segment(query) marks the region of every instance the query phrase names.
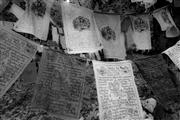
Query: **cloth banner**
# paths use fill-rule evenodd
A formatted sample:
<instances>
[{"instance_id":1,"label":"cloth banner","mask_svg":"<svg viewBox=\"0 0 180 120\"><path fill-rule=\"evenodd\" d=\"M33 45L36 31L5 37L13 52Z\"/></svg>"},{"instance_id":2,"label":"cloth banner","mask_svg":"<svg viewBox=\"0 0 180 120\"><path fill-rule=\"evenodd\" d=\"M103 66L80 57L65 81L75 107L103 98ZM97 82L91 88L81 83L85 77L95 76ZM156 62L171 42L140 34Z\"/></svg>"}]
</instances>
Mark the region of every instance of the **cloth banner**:
<instances>
[{"instance_id":1,"label":"cloth banner","mask_svg":"<svg viewBox=\"0 0 180 120\"><path fill-rule=\"evenodd\" d=\"M99 38L98 34L98 30L96 25L95 22L93 11L92 11L89 9L85 8L65 2L62 2L62 12L64 29L65 35L65 39L66 43L67 51L69 54L86 53L92 53L97 52L97 51L102 49L102 44Z\"/></svg>"},{"instance_id":2,"label":"cloth banner","mask_svg":"<svg viewBox=\"0 0 180 120\"><path fill-rule=\"evenodd\" d=\"M26 2L27 6L27 7L25 12L21 18L16 22L14 26L14 30L18 32L28 33L33 35L42 40L47 40L47 38L49 30L50 17L48 13L50 13L50 9L52 5L53 1L45 0L31 0Z\"/></svg>"},{"instance_id":3,"label":"cloth banner","mask_svg":"<svg viewBox=\"0 0 180 120\"><path fill-rule=\"evenodd\" d=\"M154 11L153 15L159 23L161 27L162 32L163 31L166 31L166 37L175 37L179 36L180 32L175 23L168 9L169 8L165 8L161 9Z\"/></svg>"},{"instance_id":4,"label":"cloth banner","mask_svg":"<svg viewBox=\"0 0 180 120\"><path fill-rule=\"evenodd\" d=\"M30 62L36 53L37 51L37 46L35 43L31 42L27 39L20 35L14 32L9 29L5 28L4 26L0 26L0 67L0 97L2 97L6 92L13 84L21 74L26 67Z\"/></svg>"},{"instance_id":5,"label":"cloth banner","mask_svg":"<svg viewBox=\"0 0 180 120\"><path fill-rule=\"evenodd\" d=\"M133 49L134 49L135 45L134 41L132 37L132 22L130 17L129 16L125 16L127 17L122 18L121 26L121 30L125 35L125 46L127 51Z\"/></svg>"},{"instance_id":6,"label":"cloth banner","mask_svg":"<svg viewBox=\"0 0 180 120\"><path fill-rule=\"evenodd\" d=\"M145 50L150 49L152 48L151 43L150 25L150 23L149 16L147 15L139 15L137 16L131 16L133 28L132 37L134 40L135 46L136 44L136 49L141 50Z\"/></svg>"},{"instance_id":7,"label":"cloth banner","mask_svg":"<svg viewBox=\"0 0 180 120\"><path fill-rule=\"evenodd\" d=\"M121 32L121 23L120 16L118 15L111 15L99 14L95 13L95 17L96 23L99 29L101 41L102 41L103 47L105 58L114 58L125 59L126 55L125 44L125 40L124 33Z\"/></svg>"},{"instance_id":8,"label":"cloth banner","mask_svg":"<svg viewBox=\"0 0 180 120\"><path fill-rule=\"evenodd\" d=\"M151 87L153 92L157 98L158 102L160 102L164 107L168 109L172 105L176 102L174 101L180 101L180 94L176 86L173 82L168 71L168 67L162 56L163 55L156 55L154 56L153 56L141 59L138 59L134 61L137 65L139 69L140 70L142 75L147 82L150 86Z\"/></svg>"},{"instance_id":9,"label":"cloth banner","mask_svg":"<svg viewBox=\"0 0 180 120\"><path fill-rule=\"evenodd\" d=\"M35 61L33 61L30 63L29 64L24 70L20 76L20 79L22 79L24 84L35 83L37 76L37 69L38 69Z\"/></svg>"},{"instance_id":10,"label":"cloth banner","mask_svg":"<svg viewBox=\"0 0 180 120\"><path fill-rule=\"evenodd\" d=\"M130 61L111 62L107 62L93 61L94 73L95 73L96 85L98 97L100 116L100 120L139 120L143 119L143 113L141 104L136 85L135 84L132 66Z\"/></svg>"},{"instance_id":11,"label":"cloth banner","mask_svg":"<svg viewBox=\"0 0 180 120\"><path fill-rule=\"evenodd\" d=\"M162 53L164 53L169 56L169 57L178 68L180 69L180 41L178 41L175 45L169 48Z\"/></svg>"},{"instance_id":12,"label":"cloth banner","mask_svg":"<svg viewBox=\"0 0 180 120\"><path fill-rule=\"evenodd\" d=\"M66 55L63 53L50 50L45 48L41 59L39 71L37 79L35 93L32 102L32 109L41 110L46 110L46 111L54 116L67 120L77 120L79 119L82 101L84 85L86 69L85 70L86 65L86 61L79 57Z\"/></svg>"},{"instance_id":13,"label":"cloth banner","mask_svg":"<svg viewBox=\"0 0 180 120\"><path fill-rule=\"evenodd\" d=\"M133 35L133 31L132 27L129 27L127 32L125 33L126 41L126 46L127 50L131 50L136 49L136 45L133 38L132 33Z\"/></svg>"},{"instance_id":14,"label":"cloth banner","mask_svg":"<svg viewBox=\"0 0 180 120\"><path fill-rule=\"evenodd\" d=\"M136 64L133 62L132 61L132 66L133 70L135 83L136 83L139 95L140 98L146 98L153 97L152 93L152 89L145 80L142 75Z\"/></svg>"}]
</instances>

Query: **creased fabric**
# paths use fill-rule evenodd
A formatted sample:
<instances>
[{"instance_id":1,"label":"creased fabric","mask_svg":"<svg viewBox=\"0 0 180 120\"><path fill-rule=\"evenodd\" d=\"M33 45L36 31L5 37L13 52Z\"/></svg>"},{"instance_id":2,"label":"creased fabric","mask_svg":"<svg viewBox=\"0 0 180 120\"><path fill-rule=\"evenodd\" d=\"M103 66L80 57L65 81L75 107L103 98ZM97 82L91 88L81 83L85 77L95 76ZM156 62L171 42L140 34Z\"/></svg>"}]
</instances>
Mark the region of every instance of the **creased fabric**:
<instances>
[{"instance_id":1,"label":"creased fabric","mask_svg":"<svg viewBox=\"0 0 180 120\"><path fill-rule=\"evenodd\" d=\"M100 33L100 37L103 44L103 47L105 58L114 58L125 59L126 55L125 44L125 40L124 33L121 32L121 23L120 16L118 15L109 15L99 14L95 13L95 17L96 23L98 27Z\"/></svg>"},{"instance_id":2,"label":"creased fabric","mask_svg":"<svg viewBox=\"0 0 180 120\"><path fill-rule=\"evenodd\" d=\"M53 51L49 49L44 49L44 51L41 59L39 71L37 79L36 84L34 95L32 102L32 108L38 110L44 110L53 115L58 117L59 118L66 118L66 120L72 120L79 119L82 102L83 93L86 70L86 64L85 60L79 57L74 56L66 55L63 53L55 51Z\"/></svg>"},{"instance_id":3,"label":"creased fabric","mask_svg":"<svg viewBox=\"0 0 180 120\"><path fill-rule=\"evenodd\" d=\"M136 49L136 45L133 38L132 33L133 35L133 30L130 26L128 30L125 34L126 41L125 39L126 43L126 48L127 50L131 50Z\"/></svg>"},{"instance_id":4,"label":"creased fabric","mask_svg":"<svg viewBox=\"0 0 180 120\"><path fill-rule=\"evenodd\" d=\"M149 16L147 15L140 15L136 16L131 16L133 28L132 37L136 46L136 49L141 50L145 50L150 49L152 48L151 43L151 38L150 27L150 23Z\"/></svg>"},{"instance_id":5,"label":"creased fabric","mask_svg":"<svg viewBox=\"0 0 180 120\"><path fill-rule=\"evenodd\" d=\"M69 54L88 53L92 53L97 52L97 51L102 49L102 44L99 38L98 39L97 28L94 18L93 13L94 12L89 9L85 8L65 2L62 2L61 7L62 7L63 25L64 25L65 39L66 43L67 51Z\"/></svg>"},{"instance_id":6,"label":"creased fabric","mask_svg":"<svg viewBox=\"0 0 180 120\"><path fill-rule=\"evenodd\" d=\"M162 8L164 9L160 9L154 12L153 15L159 23L161 27L162 32L163 31L166 31L166 37L176 37L180 35L180 32L175 23L168 9L169 8Z\"/></svg>"},{"instance_id":7,"label":"creased fabric","mask_svg":"<svg viewBox=\"0 0 180 120\"><path fill-rule=\"evenodd\" d=\"M28 33L33 35L42 40L47 40L48 33L49 29L50 18L48 14L52 5L53 1L45 0L30 0L32 1L27 1L27 7L25 12L21 18L16 22L14 26L14 30L18 32Z\"/></svg>"},{"instance_id":8,"label":"creased fabric","mask_svg":"<svg viewBox=\"0 0 180 120\"><path fill-rule=\"evenodd\" d=\"M153 92L157 98L159 103L160 102L163 106L168 109L177 102L180 102L180 93L177 88L170 76L168 72L168 67L162 56L163 55L154 55L156 56L146 57L148 58L139 59L135 60L135 64L136 63L144 78L150 86L152 88Z\"/></svg>"},{"instance_id":9,"label":"creased fabric","mask_svg":"<svg viewBox=\"0 0 180 120\"><path fill-rule=\"evenodd\" d=\"M135 83L136 83L139 95L139 97L144 98L154 97L153 96L152 88L148 85L147 80L146 82L142 75L139 69L135 63L133 62L132 61L132 65L134 77Z\"/></svg>"},{"instance_id":10,"label":"creased fabric","mask_svg":"<svg viewBox=\"0 0 180 120\"><path fill-rule=\"evenodd\" d=\"M169 48L162 53L164 53L169 56L169 57L178 68L180 69L180 41L178 41L175 45Z\"/></svg>"},{"instance_id":11,"label":"creased fabric","mask_svg":"<svg viewBox=\"0 0 180 120\"><path fill-rule=\"evenodd\" d=\"M168 13L169 15L169 11L168 11L165 9L160 9L156 11L153 13L153 15L157 21L158 21L161 27L162 32L163 31L164 31L168 30L166 29L173 26L171 22Z\"/></svg>"},{"instance_id":12,"label":"creased fabric","mask_svg":"<svg viewBox=\"0 0 180 120\"><path fill-rule=\"evenodd\" d=\"M109 62L95 61L93 61L93 67L95 76L97 91L98 98L99 108L100 113L99 114L100 120L139 120L143 119L143 113L141 104L136 85L135 86L133 71L132 66L130 61Z\"/></svg>"}]
</instances>

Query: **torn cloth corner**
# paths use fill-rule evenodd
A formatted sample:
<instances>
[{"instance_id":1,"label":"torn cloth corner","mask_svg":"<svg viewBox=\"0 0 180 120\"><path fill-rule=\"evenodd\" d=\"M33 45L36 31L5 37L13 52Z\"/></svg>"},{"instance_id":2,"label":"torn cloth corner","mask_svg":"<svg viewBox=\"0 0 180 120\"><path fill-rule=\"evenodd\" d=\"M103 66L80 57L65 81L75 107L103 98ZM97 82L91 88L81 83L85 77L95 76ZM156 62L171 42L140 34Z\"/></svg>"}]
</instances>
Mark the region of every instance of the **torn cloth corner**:
<instances>
[{"instance_id":1,"label":"torn cloth corner","mask_svg":"<svg viewBox=\"0 0 180 120\"><path fill-rule=\"evenodd\" d=\"M175 45L169 48L162 53L164 53L169 56L169 57L178 68L180 69L180 41L178 41Z\"/></svg>"}]
</instances>

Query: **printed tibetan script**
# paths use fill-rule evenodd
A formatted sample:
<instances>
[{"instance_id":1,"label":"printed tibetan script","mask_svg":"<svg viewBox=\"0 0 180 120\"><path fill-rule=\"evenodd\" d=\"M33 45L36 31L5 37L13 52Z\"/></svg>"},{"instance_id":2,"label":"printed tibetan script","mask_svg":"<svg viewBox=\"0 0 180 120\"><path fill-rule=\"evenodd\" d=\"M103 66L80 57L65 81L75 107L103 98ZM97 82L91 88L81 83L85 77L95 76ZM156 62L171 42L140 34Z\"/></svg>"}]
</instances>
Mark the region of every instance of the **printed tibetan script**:
<instances>
[{"instance_id":1,"label":"printed tibetan script","mask_svg":"<svg viewBox=\"0 0 180 120\"><path fill-rule=\"evenodd\" d=\"M68 120L74 119L78 119L79 118L81 106L83 90L85 75L86 69L85 71L86 63L82 58L81 58L73 56L63 54L63 53L52 51L48 49L45 49L42 56L37 81L37 86L35 91L35 95L32 102L32 108L35 109L45 110L54 116Z\"/></svg>"},{"instance_id":2,"label":"printed tibetan script","mask_svg":"<svg viewBox=\"0 0 180 120\"><path fill-rule=\"evenodd\" d=\"M20 75L28 64L29 64L35 54L37 50L37 46L35 43L28 41L29 40L12 31L4 27L0 26L0 96L1 98L12 85Z\"/></svg>"},{"instance_id":3,"label":"printed tibetan script","mask_svg":"<svg viewBox=\"0 0 180 120\"><path fill-rule=\"evenodd\" d=\"M167 109L171 109L173 107L171 106L176 106L176 102L178 103L180 99L180 94L176 85L171 75L167 65L166 62L161 54L157 55L155 55L148 57L143 58L134 60L139 69L142 74L143 78L147 81L147 83L152 89L154 96L158 99L159 103L163 105L163 107Z\"/></svg>"},{"instance_id":4,"label":"printed tibetan script","mask_svg":"<svg viewBox=\"0 0 180 120\"><path fill-rule=\"evenodd\" d=\"M103 62L93 61L93 65L95 74L98 97L99 105L100 116L100 120L142 120L142 109L140 101L138 94L137 88L135 84L133 73L132 66L130 61L112 62Z\"/></svg>"}]
</instances>

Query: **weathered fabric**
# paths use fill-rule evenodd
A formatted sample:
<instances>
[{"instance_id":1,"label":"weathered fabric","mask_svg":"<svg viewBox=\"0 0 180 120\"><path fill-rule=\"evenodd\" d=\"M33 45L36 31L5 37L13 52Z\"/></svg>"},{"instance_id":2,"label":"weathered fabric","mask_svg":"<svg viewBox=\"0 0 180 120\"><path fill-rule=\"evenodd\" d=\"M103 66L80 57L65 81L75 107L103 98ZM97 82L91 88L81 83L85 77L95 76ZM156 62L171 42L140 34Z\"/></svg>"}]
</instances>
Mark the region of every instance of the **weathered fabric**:
<instances>
[{"instance_id":1,"label":"weathered fabric","mask_svg":"<svg viewBox=\"0 0 180 120\"><path fill-rule=\"evenodd\" d=\"M142 108L136 85L135 84L132 66L130 61L109 62L107 62L93 61L93 67L95 75L96 84L98 97L99 109L99 114L100 120L112 120L110 119L117 120L126 120L124 119L131 120L138 120L143 119L143 115Z\"/></svg>"},{"instance_id":2,"label":"weathered fabric","mask_svg":"<svg viewBox=\"0 0 180 120\"><path fill-rule=\"evenodd\" d=\"M97 14L98 13L94 14L96 22L97 25L100 33L100 37L103 45L103 47L105 58L112 58L125 59L126 55L125 44L125 39L124 34L125 33L121 32L121 20L119 15L111 15Z\"/></svg>"},{"instance_id":3,"label":"weathered fabric","mask_svg":"<svg viewBox=\"0 0 180 120\"><path fill-rule=\"evenodd\" d=\"M180 35L180 32L175 23L168 9L169 8L164 8L162 9L156 10L153 14L153 15L159 23L161 27L162 32L163 31L166 31L166 37L172 38L170 37L176 37Z\"/></svg>"},{"instance_id":4,"label":"weathered fabric","mask_svg":"<svg viewBox=\"0 0 180 120\"><path fill-rule=\"evenodd\" d=\"M152 88L149 86L143 77L137 66L134 62L132 62L132 66L134 75L135 83L136 83L139 95L139 97L144 98L148 98L153 96Z\"/></svg>"},{"instance_id":5,"label":"weathered fabric","mask_svg":"<svg viewBox=\"0 0 180 120\"><path fill-rule=\"evenodd\" d=\"M172 17L167 14L170 14L168 10L167 9L166 7L165 9L161 9L154 11L153 15L155 18L159 23L161 27L162 32L163 31L168 30L166 29L173 26L171 21L169 17Z\"/></svg>"},{"instance_id":6,"label":"weathered fabric","mask_svg":"<svg viewBox=\"0 0 180 120\"><path fill-rule=\"evenodd\" d=\"M32 108L38 110L44 110L53 115L66 120L66 119L71 120L79 119L82 100L82 96L84 87L85 72L85 66L86 64L84 60L78 57L74 56L65 55L65 54L47 49L44 49L44 50L40 64L40 66L36 84L36 87L34 95L32 102Z\"/></svg>"},{"instance_id":7,"label":"weathered fabric","mask_svg":"<svg viewBox=\"0 0 180 120\"><path fill-rule=\"evenodd\" d=\"M163 55L154 55L156 56L146 57L148 58L139 59L135 60L135 62L139 68L144 78L151 87L152 87L153 91L153 92L157 98L158 102L159 102L164 105L165 108L169 109L170 107L171 106L177 102L180 102L180 93L177 88L170 76L168 72L168 67L162 56Z\"/></svg>"},{"instance_id":8,"label":"weathered fabric","mask_svg":"<svg viewBox=\"0 0 180 120\"><path fill-rule=\"evenodd\" d=\"M53 1L49 2L48 0L31 0L33 1L28 1L27 4L26 10L21 18L16 22L14 26L14 30L18 32L27 33L31 34L42 40L47 40L49 28L50 20L49 14L48 14L52 5ZM36 3L39 2L41 3ZM41 6L38 6L39 5Z\"/></svg>"},{"instance_id":9,"label":"weathered fabric","mask_svg":"<svg viewBox=\"0 0 180 120\"><path fill-rule=\"evenodd\" d=\"M69 54L88 53L92 53L97 52L97 51L102 49L102 44L98 37L97 26L96 26L92 10L75 5L74 5L70 3L64 2L61 4L62 9L62 13L64 30L66 45L67 51Z\"/></svg>"},{"instance_id":10,"label":"weathered fabric","mask_svg":"<svg viewBox=\"0 0 180 120\"><path fill-rule=\"evenodd\" d=\"M150 20L149 16L145 15L139 15L137 16L131 16L133 28L132 37L136 46L136 49L141 50L151 49L152 48L151 44L151 40L150 25Z\"/></svg>"}]
</instances>

